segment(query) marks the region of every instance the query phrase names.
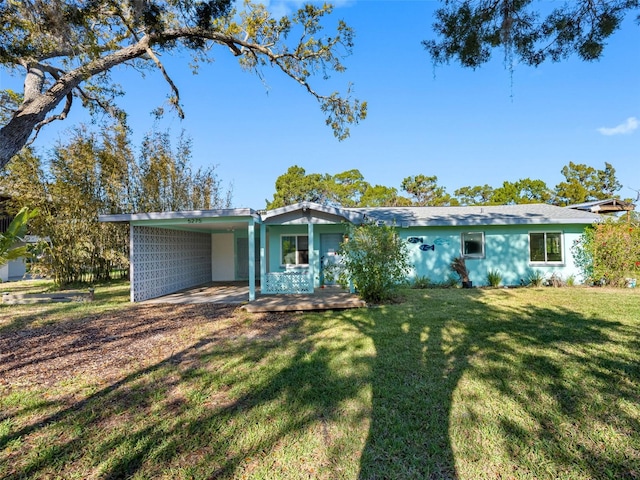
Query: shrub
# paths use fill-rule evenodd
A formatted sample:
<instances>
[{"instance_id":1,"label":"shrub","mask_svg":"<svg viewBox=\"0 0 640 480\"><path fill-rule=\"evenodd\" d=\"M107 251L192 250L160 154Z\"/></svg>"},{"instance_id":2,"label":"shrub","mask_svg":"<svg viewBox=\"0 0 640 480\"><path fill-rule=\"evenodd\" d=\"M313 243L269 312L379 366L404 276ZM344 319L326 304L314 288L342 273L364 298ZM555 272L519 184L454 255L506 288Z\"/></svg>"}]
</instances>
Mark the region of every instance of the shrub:
<instances>
[{"instance_id":1,"label":"shrub","mask_svg":"<svg viewBox=\"0 0 640 480\"><path fill-rule=\"evenodd\" d=\"M487 282L489 286L494 287L498 287L502 281L502 277L501 273L497 270L490 270L487 274Z\"/></svg>"},{"instance_id":2,"label":"shrub","mask_svg":"<svg viewBox=\"0 0 640 480\"><path fill-rule=\"evenodd\" d=\"M345 267L360 295L366 302L379 303L392 299L398 286L404 281L411 267L409 263L406 243L402 241L393 227L373 224L365 224L357 226L352 226L349 230L349 239L342 244L342 248Z\"/></svg>"},{"instance_id":3,"label":"shrub","mask_svg":"<svg viewBox=\"0 0 640 480\"><path fill-rule=\"evenodd\" d=\"M425 289L433 287L435 285L434 283L429 277L425 276L418 276L413 280L412 284L412 288L417 289Z\"/></svg>"},{"instance_id":4,"label":"shrub","mask_svg":"<svg viewBox=\"0 0 640 480\"><path fill-rule=\"evenodd\" d=\"M581 237L572 247L572 252L576 264L581 270L586 282L603 285L626 286L626 279L640 276L640 225L610 219L603 223L587 229Z\"/></svg>"},{"instance_id":5,"label":"shrub","mask_svg":"<svg viewBox=\"0 0 640 480\"><path fill-rule=\"evenodd\" d=\"M530 271L527 278L529 287L530 286L539 287L543 285L545 280L545 278L543 274L538 270L533 270L531 271Z\"/></svg>"}]
</instances>

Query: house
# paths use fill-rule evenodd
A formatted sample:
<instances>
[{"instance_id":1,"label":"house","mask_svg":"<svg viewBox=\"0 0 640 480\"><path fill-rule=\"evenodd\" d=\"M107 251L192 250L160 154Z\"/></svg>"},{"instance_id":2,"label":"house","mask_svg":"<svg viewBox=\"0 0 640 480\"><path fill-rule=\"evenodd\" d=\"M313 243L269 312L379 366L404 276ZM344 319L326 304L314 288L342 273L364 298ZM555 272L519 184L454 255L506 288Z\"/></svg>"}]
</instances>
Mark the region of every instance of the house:
<instances>
[{"instance_id":1,"label":"house","mask_svg":"<svg viewBox=\"0 0 640 480\"><path fill-rule=\"evenodd\" d=\"M307 203L293 205L268 211L257 211L249 208L175 212L104 215L99 220L107 222L129 222L130 228L131 301L141 301L212 281L246 281L249 285L249 300L255 300L258 282L261 294L312 293L320 284L323 266L335 258L348 230L347 225L369 222L394 226L406 243L413 268L410 277L425 276L434 281L445 281L451 274L449 264L458 254L465 257L471 280L475 285L484 285L489 270L500 270L504 285L517 285L535 269L546 276L554 273L564 278L575 276L579 281L580 273L574 262L571 249L586 227L602 218L596 213L546 204L470 207L411 207L343 208Z\"/></svg>"}]
</instances>

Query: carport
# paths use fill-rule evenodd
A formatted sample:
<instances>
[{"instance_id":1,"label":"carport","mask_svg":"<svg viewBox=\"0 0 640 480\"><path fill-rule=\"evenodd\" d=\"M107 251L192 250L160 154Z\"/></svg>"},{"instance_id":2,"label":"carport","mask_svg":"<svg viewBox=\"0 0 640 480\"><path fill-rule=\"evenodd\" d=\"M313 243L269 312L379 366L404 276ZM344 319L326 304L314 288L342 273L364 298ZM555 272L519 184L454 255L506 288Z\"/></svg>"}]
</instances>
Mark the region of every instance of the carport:
<instances>
[{"instance_id":1,"label":"carport","mask_svg":"<svg viewBox=\"0 0 640 480\"><path fill-rule=\"evenodd\" d=\"M248 285L246 300L253 301L256 296L256 276L258 271L256 250L257 240L256 225L260 224L260 216L253 209L217 209L212 210L103 215L98 219L103 222L127 222L130 226L130 259L131 301L138 302L167 295L211 282L236 282L243 279Z\"/></svg>"}]
</instances>

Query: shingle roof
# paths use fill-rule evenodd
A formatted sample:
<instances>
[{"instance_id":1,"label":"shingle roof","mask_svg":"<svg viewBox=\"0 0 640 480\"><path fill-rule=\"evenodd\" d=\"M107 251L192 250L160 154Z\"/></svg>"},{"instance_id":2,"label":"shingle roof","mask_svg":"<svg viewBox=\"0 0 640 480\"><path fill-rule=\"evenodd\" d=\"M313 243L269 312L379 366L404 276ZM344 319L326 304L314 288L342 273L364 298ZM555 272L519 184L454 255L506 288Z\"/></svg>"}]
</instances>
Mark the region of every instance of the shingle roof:
<instances>
[{"instance_id":1,"label":"shingle roof","mask_svg":"<svg viewBox=\"0 0 640 480\"><path fill-rule=\"evenodd\" d=\"M545 204L521 204L519 205L484 206L432 207L392 207L358 208L349 209L363 214L375 221L382 221L387 225L408 226L462 226L495 225L550 224L589 224L602 220L599 214Z\"/></svg>"}]
</instances>

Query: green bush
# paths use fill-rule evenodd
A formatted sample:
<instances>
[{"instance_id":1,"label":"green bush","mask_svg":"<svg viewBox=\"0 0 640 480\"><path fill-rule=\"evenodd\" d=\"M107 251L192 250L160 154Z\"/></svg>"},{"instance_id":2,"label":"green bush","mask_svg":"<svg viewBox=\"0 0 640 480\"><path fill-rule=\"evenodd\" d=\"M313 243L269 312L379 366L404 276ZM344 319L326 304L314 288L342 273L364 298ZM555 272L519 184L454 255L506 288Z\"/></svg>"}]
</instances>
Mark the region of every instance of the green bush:
<instances>
[{"instance_id":1,"label":"green bush","mask_svg":"<svg viewBox=\"0 0 640 480\"><path fill-rule=\"evenodd\" d=\"M487 274L487 282L489 286L493 287L497 287L501 284L502 280L502 276L500 272L496 269L497 270L490 270Z\"/></svg>"},{"instance_id":2,"label":"green bush","mask_svg":"<svg viewBox=\"0 0 640 480\"><path fill-rule=\"evenodd\" d=\"M539 287L543 285L545 281L545 278L541 271L537 270L533 270L529 272L527 279L527 284L530 286Z\"/></svg>"},{"instance_id":3,"label":"green bush","mask_svg":"<svg viewBox=\"0 0 640 480\"><path fill-rule=\"evenodd\" d=\"M432 288L434 285L434 283L429 277L425 276L417 276L413 281L411 287L417 289L423 289Z\"/></svg>"},{"instance_id":4,"label":"green bush","mask_svg":"<svg viewBox=\"0 0 640 480\"><path fill-rule=\"evenodd\" d=\"M572 247L572 252L576 264L582 271L586 283L617 286L625 286L628 278L637 278L640 274L640 225L610 219L603 223L587 229L581 237Z\"/></svg>"},{"instance_id":5,"label":"green bush","mask_svg":"<svg viewBox=\"0 0 640 480\"><path fill-rule=\"evenodd\" d=\"M410 270L406 243L402 241L393 227L373 224L365 224L350 227L348 238L342 245L342 250L345 266L360 296L367 302L379 303L392 299L398 286L402 284Z\"/></svg>"}]
</instances>

